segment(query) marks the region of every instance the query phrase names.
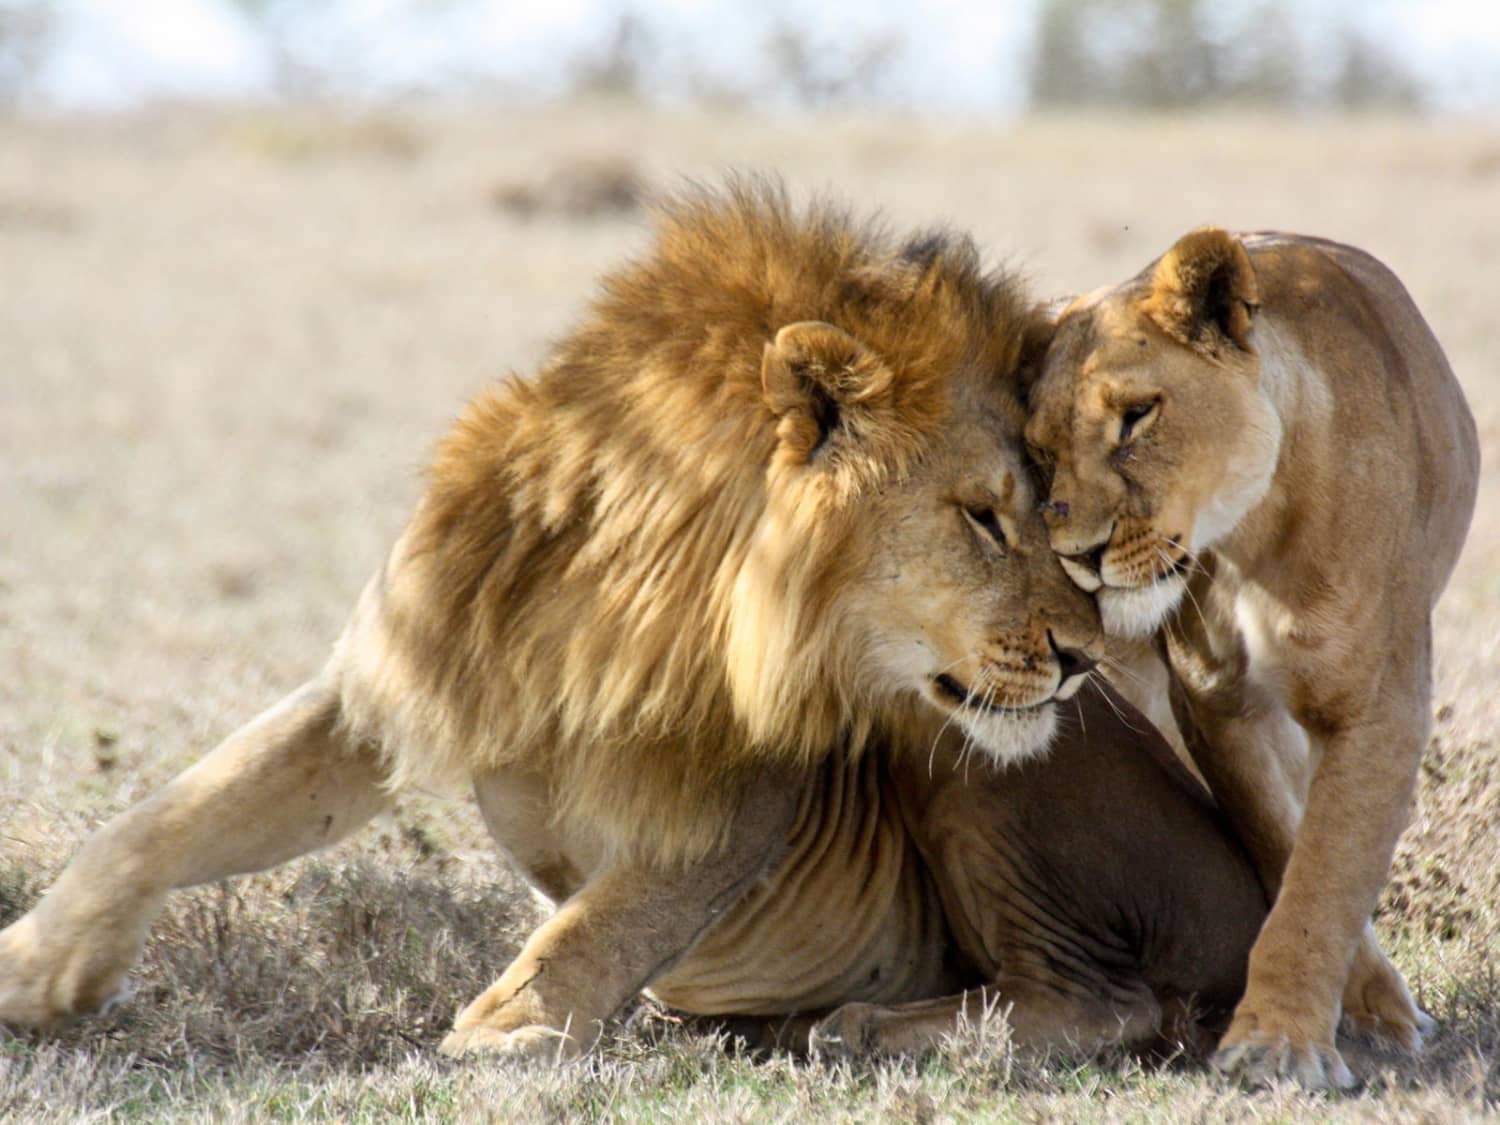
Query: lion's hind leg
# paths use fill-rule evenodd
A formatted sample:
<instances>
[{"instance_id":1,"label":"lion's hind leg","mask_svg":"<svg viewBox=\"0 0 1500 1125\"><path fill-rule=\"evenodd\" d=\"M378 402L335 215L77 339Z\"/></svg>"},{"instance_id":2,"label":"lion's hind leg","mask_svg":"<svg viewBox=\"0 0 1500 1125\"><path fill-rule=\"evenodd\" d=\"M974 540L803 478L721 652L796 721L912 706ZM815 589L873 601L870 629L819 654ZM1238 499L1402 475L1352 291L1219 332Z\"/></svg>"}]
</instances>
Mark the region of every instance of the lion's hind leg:
<instances>
[{"instance_id":1,"label":"lion's hind leg","mask_svg":"<svg viewBox=\"0 0 1500 1125\"><path fill-rule=\"evenodd\" d=\"M1002 974L992 985L937 999L887 1006L859 1003L847 1003L816 1024L811 1031L808 1047L815 1053L847 1057L917 1055L938 1048L943 1041L965 1030L1000 1029L997 1041L1031 1055L1055 1051L1087 1055L1110 1047L1138 1048L1156 1044L1163 1026L1163 1012L1147 987L1108 998Z\"/></svg>"},{"instance_id":2,"label":"lion's hind leg","mask_svg":"<svg viewBox=\"0 0 1500 1125\"><path fill-rule=\"evenodd\" d=\"M153 796L117 816L91 837L41 900L25 915L0 933L0 1023L41 1027L96 1009L117 995L168 890L259 870L332 843L373 816L387 803L378 756L372 749L352 746L341 728L339 698L331 687L315 680L256 718Z\"/></svg>"}]
</instances>

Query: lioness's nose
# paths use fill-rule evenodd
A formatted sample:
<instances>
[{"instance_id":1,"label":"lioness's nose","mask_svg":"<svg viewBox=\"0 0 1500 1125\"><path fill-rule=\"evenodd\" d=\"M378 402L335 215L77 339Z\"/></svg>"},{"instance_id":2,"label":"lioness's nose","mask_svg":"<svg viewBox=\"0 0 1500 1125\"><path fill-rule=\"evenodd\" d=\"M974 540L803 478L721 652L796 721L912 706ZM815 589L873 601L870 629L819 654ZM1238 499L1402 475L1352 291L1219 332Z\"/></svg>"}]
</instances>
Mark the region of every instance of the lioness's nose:
<instances>
[{"instance_id":1,"label":"lioness's nose","mask_svg":"<svg viewBox=\"0 0 1500 1125\"><path fill-rule=\"evenodd\" d=\"M1107 542L1099 544L1095 549L1081 553L1062 556L1075 564L1088 570L1096 575L1102 573L1102 559L1107 546Z\"/></svg>"},{"instance_id":2,"label":"lioness's nose","mask_svg":"<svg viewBox=\"0 0 1500 1125\"><path fill-rule=\"evenodd\" d=\"M1049 630L1048 635L1049 644L1059 664L1060 672L1059 686L1074 677L1087 674L1097 666L1098 661L1081 650L1059 646Z\"/></svg>"}]
</instances>

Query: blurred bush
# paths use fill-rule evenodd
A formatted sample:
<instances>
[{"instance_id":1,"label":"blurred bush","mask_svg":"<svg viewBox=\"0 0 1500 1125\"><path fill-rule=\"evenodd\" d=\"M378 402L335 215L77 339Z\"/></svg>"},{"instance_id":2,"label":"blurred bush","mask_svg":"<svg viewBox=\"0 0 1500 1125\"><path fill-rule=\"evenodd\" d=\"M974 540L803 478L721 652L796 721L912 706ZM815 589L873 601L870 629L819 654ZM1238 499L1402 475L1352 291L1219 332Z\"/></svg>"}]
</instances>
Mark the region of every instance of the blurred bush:
<instances>
[{"instance_id":1,"label":"blurred bush","mask_svg":"<svg viewBox=\"0 0 1500 1125\"><path fill-rule=\"evenodd\" d=\"M1410 109L1421 105L1420 88L1411 74L1355 24L1345 21L1312 36L1299 22L1297 8L1283 0L1264 0L1229 6L1203 0L1042 0L1030 90L1031 103L1037 107L1092 106L1162 110L1229 104L1247 104L1279 108Z\"/></svg>"}]
</instances>

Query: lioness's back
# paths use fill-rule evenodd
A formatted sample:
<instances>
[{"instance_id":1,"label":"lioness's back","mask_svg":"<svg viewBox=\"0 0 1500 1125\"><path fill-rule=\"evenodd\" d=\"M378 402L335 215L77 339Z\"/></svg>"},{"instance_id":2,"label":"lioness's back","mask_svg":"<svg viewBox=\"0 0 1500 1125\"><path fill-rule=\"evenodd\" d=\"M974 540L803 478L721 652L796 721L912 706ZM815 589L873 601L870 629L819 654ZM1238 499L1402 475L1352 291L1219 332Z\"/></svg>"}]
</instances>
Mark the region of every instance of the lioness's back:
<instances>
[{"instance_id":1,"label":"lioness's back","mask_svg":"<svg viewBox=\"0 0 1500 1125\"><path fill-rule=\"evenodd\" d=\"M1386 450L1383 472L1405 477L1410 493L1411 540L1441 567L1444 582L1456 562L1477 497L1478 432L1459 383L1438 340L1402 282L1388 266L1364 250L1320 237L1261 231L1243 238L1261 286L1261 302L1272 331L1261 330L1274 350L1283 331L1293 339L1300 353L1294 361L1314 362L1328 372L1327 387L1336 407L1350 415L1344 431L1361 434L1361 443L1377 454ZM1395 519L1400 506L1392 496L1388 516ZM1274 358L1263 345L1263 363Z\"/></svg>"}]
</instances>

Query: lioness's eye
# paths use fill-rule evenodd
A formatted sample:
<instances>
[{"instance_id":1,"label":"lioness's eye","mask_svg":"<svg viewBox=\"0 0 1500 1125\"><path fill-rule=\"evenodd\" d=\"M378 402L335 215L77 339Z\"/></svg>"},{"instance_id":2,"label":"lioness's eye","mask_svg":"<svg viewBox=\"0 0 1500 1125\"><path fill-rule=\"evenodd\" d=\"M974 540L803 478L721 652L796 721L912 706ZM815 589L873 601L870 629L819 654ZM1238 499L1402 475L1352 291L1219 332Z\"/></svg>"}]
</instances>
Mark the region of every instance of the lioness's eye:
<instances>
[{"instance_id":1,"label":"lioness's eye","mask_svg":"<svg viewBox=\"0 0 1500 1125\"><path fill-rule=\"evenodd\" d=\"M1002 550L1010 546L1000 518L994 509L984 505L965 505L963 509L966 517Z\"/></svg>"},{"instance_id":2,"label":"lioness's eye","mask_svg":"<svg viewBox=\"0 0 1500 1125\"><path fill-rule=\"evenodd\" d=\"M1122 443L1128 440L1137 427L1155 413L1159 405L1159 400L1152 400L1148 402L1136 404L1125 409L1122 415L1119 439Z\"/></svg>"}]
</instances>

